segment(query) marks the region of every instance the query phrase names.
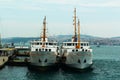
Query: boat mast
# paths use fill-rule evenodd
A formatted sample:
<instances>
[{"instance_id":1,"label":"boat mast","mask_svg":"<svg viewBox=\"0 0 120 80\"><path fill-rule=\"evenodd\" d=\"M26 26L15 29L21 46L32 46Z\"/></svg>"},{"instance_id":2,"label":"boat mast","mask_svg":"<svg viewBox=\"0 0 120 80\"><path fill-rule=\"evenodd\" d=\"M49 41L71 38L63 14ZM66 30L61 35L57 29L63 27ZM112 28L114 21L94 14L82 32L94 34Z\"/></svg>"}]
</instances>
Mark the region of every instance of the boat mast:
<instances>
[{"instance_id":1,"label":"boat mast","mask_svg":"<svg viewBox=\"0 0 120 80\"><path fill-rule=\"evenodd\" d=\"M43 44L42 47L45 47L45 43L44 42L46 41L45 37L46 39L46 16L44 17L43 26L43 34L42 38L44 38L42 40Z\"/></svg>"},{"instance_id":2,"label":"boat mast","mask_svg":"<svg viewBox=\"0 0 120 80\"><path fill-rule=\"evenodd\" d=\"M80 22L78 18L78 41L77 48L80 48Z\"/></svg>"},{"instance_id":3,"label":"boat mast","mask_svg":"<svg viewBox=\"0 0 120 80\"><path fill-rule=\"evenodd\" d=\"M74 21L73 19L74 23L73 21L74 29L74 42L78 41L77 40L76 27L76 7L74 10Z\"/></svg>"}]
</instances>

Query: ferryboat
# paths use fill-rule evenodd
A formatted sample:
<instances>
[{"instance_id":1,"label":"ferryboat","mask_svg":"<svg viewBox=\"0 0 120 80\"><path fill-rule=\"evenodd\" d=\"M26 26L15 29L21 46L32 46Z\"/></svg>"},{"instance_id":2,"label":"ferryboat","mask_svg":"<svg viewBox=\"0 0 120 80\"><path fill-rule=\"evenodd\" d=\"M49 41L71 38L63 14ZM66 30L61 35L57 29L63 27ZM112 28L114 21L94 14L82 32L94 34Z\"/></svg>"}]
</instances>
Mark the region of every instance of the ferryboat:
<instances>
[{"instance_id":1,"label":"ferryboat","mask_svg":"<svg viewBox=\"0 0 120 80\"><path fill-rule=\"evenodd\" d=\"M75 32L74 36L73 36L71 41L67 42L63 42L62 45L62 67L66 68L70 68L76 70L84 70L90 68L93 63L92 60L92 55L93 57L92 52L92 50L89 45L89 42L84 42L80 40L80 22L78 18L78 23L75 22L77 22L76 19L77 18L76 15L76 9L75 7L74 14L74 25L73 23L74 27L74 32ZM76 27L78 26L78 31Z\"/></svg>"},{"instance_id":2,"label":"ferryboat","mask_svg":"<svg viewBox=\"0 0 120 80\"><path fill-rule=\"evenodd\" d=\"M43 26L43 31L41 36L39 40L35 40L31 41L31 45L30 58L30 64L29 68L31 69L44 70L53 69L53 67L56 68L56 64L57 62L56 58L58 54L58 50L57 41L49 40L46 34L46 16L44 17Z\"/></svg>"}]
</instances>

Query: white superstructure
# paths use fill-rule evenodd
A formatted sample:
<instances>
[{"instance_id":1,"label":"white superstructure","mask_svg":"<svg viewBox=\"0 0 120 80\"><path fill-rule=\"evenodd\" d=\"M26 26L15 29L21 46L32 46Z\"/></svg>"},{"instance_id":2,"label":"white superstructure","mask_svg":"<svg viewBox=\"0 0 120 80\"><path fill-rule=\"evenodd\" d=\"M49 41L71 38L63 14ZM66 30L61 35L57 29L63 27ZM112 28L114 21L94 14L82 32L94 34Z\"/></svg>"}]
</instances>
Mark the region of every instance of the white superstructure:
<instances>
[{"instance_id":1,"label":"white superstructure","mask_svg":"<svg viewBox=\"0 0 120 80\"><path fill-rule=\"evenodd\" d=\"M92 64L92 48L91 50L88 42L82 42L80 43L81 47L80 48L76 48L77 44L77 42L63 42L62 50L62 54L63 64L64 64L69 67L72 68L80 69L84 69L89 68Z\"/></svg>"}]
</instances>

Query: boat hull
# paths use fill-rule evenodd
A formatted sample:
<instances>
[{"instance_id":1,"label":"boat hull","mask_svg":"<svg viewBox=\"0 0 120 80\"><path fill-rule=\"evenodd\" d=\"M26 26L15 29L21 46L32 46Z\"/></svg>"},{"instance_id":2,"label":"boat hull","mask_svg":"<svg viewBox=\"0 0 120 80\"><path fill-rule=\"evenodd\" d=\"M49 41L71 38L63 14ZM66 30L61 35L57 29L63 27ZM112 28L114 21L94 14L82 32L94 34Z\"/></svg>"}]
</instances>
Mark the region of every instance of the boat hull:
<instances>
[{"instance_id":1,"label":"boat hull","mask_svg":"<svg viewBox=\"0 0 120 80\"><path fill-rule=\"evenodd\" d=\"M54 68L52 67L56 68L55 67L57 68L57 64L58 64L56 60L56 53L54 52L39 52L33 51L35 52L31 52L30 57L30 61L29 66L28 64L29 69L40 70L44 71L45 70L49 70Z\"/></svg>"},{"instance_id":2,"label":"boat hull","mask_svg":"<svg viewBox=\"0 0 120 80\"><path fill-rule=\"evenodd\" d=\"M76 70L85 70L91 68L92 64L93 64L92 59L92 53L90 52L86 52L81 51L77 52L71 52L67 53L69 52L65 53L64 54L62 57L62 68L70 68Z\"/></svg>"},{"instance_id":3,"label":"boat hull","mask_svg":"<svg viewBox=\"0 0 120 80\"><path fill-rule=\"evenodd\" d=\"M92 65L94 64L91 64L87 67L83 68L79 68L75 67L79 65L72 66L74 65L72 64L66 64L62 63L61 66L61 68L65 71L77 71L79 72L92 71L93 69Z\"/></svg>"}]
</instances>

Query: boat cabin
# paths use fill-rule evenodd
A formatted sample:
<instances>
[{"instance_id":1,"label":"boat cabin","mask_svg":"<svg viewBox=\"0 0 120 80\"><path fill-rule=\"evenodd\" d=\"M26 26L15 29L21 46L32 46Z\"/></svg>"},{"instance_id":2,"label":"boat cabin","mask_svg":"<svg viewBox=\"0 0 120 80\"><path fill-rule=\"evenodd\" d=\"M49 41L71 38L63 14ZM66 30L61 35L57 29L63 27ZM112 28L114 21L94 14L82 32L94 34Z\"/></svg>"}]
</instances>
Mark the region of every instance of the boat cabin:
<instances>
[{"instance_id":1,"label":"boat cabin","mask_svg":"<svg viewBox=\"0 0 120 80\"><path fill-rule=\"evenodd\" d=\"M77 47L78 42L63 42L63 48L76 48L76 45ZM89 42L80 42L80 49L84 48L87 49L90 47L89 44Z\"/></svg>"},{"instance_id":2,"label":"boat cabin","mask_svg":"<svg viewBox=\"0 0 120 80\"><path fill-rule=\"evenodd\" d=\"M57 46L57 42L51 42L53 41L49 42L45 41L47 42L43 42L39 40L38 41L34 40L35 41L31 41L31 51L50 51L48 52L52 51L56 51ZM44 46L43 47L43 45L44 45Z\"/></svg>"}]
</instances>

